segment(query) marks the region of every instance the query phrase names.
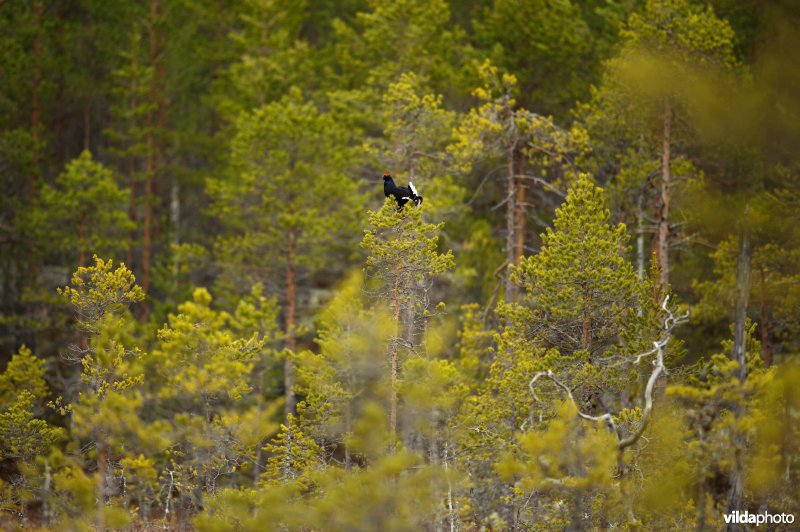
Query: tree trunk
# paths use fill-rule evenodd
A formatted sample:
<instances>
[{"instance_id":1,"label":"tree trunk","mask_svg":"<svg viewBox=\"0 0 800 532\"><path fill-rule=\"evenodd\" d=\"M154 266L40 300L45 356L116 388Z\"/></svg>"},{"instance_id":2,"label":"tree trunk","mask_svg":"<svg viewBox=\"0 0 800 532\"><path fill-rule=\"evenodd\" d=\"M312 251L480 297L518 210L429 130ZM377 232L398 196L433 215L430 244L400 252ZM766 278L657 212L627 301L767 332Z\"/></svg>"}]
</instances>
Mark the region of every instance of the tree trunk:
<instances>
[{"instance_id":1,"label":"tree trunk","mask_svg":"<svg viewBox=\"0 0 800 532\"><path fill-rule=\"evenodd\" d=\"M389 396L390 409L389 422L390 444L390 452L394 452L397 432L397 391L398 365L398 342L396 337L390 341L389 363L390 361L390 385ZM392 294L394 313L394 318L398 335L400 328L401 306L401 282L398 265L396 269L395 279Z\"/></svg>"},{"instance_id":2,"label":"tree trunk","mask_svg":"<svg viewBox=\"0 0 800 532\"><path fill-rule=\"evenodd\" d=\"M87 241L86 232L87 230L86 225L86 221L87 213L83 212L80 219L79 224L78 230L79 236L79 259L78 266L83 268L86 264L86 257Z\"/></svg>"},{"instance_id":3,"label":"tree trunk","mask_svg":"<svg viewBox=\"0 0 800 532\"><path fill-rule=\"evenodd\" d=\"M659 279L662 294L666 294L669 286L669 217L671 172L670 174L671 152L671 133L672 111L670 101L665 98L664 105L662 147L662 169L661 192L661 202L658 214L658 245L657 249L660 272Z\"/></svg>"},{"instance_id":4,"label":"tree trunk","mask_svg":"<svg viewBox=\"0 0 800 532\"><path fill-rule=\"evenodd\" d=\"M66 53L64 44L65 40L64 35L64 29L66 16L65 9L65 0L59 0L58 4L57 19L55 33L56 43L54 47L57 54L62 55ZM53 134L56 139L62 139L66 138L65 130L66 116L66 110L62 107L53 113L52 121L52 128ZM69 148L67 143L61 142L55 146L55 163L59 168L63 167L68 156ZM59 72L56 92L55 101L60 102L65 102L66 82L63 72Z\"/></svg>"},{"instance_id":5,"label":"tree trunk","mask_svg":"<svg viewBox=\"0 0 800 532\"><path fill-rule=\"evenodd\" d=\"M173 233L172 244L177 247L180 243L180 189L177 177L173 175L173 181L170 192L170 219ZM179 271L180 267L179 258L177 253L173 253L172 262L172 298L177 304L177 300L179 285Z\"/></svg>"},{"instance_id":6,"label":"tree trunk","mask_svg":"<svg viewBox=\"0 0 800 532\"><path fill-rule=\"evenodd\" d=\"M136 165L135 156L131 155L129 162L130 190L129 201L129 218L132 223L132 227L130 235L130 242L127 255L127 265L130 269L134 269L134 252L138 235L137 229L138 207L138 191L139 187L138 178L136 174Z\"/></svg>"},{"instance_id":7,"label":"tree trunk","mask_svg":"<svg viewBox=\"0 0 800 532\"><path fill-rule=\"evenodd\" d=\"M637 203L637 276L640 281L644 281L646 260L645 249L644 207L644 190L640 190L640 191ZM639 312L641 316L641 308Z\"/></svg>"},{"instance_id":8,"label":"tree trunk","mask_svg":"<svg viewBox=\"0 0 800 532\"><path fill-rule=\"evenodd\" d=\"M33 170L28 183L28 194L32 204L38 196L38 177L41 161L40 139L41 121L41 104L40 95L41 81L42 31L41 27L42 15L42 0L34 0L32 6L33 28L34 32L32 46L31 115L31 129L34 140L34 147L32 155Z\"/></svg>"},{"instance_id":9,"label":"tree trunk","mask_svg":"<svg viewBox=\"0 0 800 532\"><path fill-rule=\"evenodd\" d=\"M696 528L697 532L703 532L707 529L706 526L706 480L704 475L701 475L698 487L697 517L697 523Z\"/></svg>"},{"instance_id":10,"label":"tree trunk","mask_svg":"<svg viewBox=\"0 0 800 532\"><path fill-rule=\"evenodd\" d=\"M750 242L749 228L745 227L741 230L737 263L737 279L735 311L734 343L732 357L739 362L739 380L743 383L747 377L746 358L746 313L749 300L750 286L750 277L752 250Z\"/></svg>"},{"instance_id":11,"label":"tree trunk","mask_svg":"<svg viewBox=\"0 0 800 532\"><path fill-rule=\"evenodd\" d=\"M139 180L137 162L137 155L132 151L132 147L136 144L136 140L131 140L128 164L128 172L130 183L129 208L128 212L132 227L130 234L130 242L127 255L127 265L130 269L134 269L135 265L135 259L138 237L138 210ZM128 113L133 116L139 104L135 91L131 89ZM89 115L88 104L85 110L85 142L88 142ZM138 69L138 55L134 54L132 58L134 70Z\"/></svg>"},{"instance_id":12,"label":"tree trunk","mask_svg":"<svg viewBox=\"0 0 800 532\"><path fill-rule=\"evenodd\" d=\"M98 472L97 487L97 530L101 532L106 531L105 516L106 476L107 454L107 450L104 443L98 438L96 442L97 456L97 468Z\"/></svg>"},{"instance_id":13,"label":"tree trunk","mask_svg":"<svg viewBox=\"0 0 800 532\"><path fill-rule=\"evenodd\" d=\"M262 359L255 373L255 383L256 403L259 414L264 413L264 375L265 371L263 367L264 363ZM261 477L263 457L263 440L259 440L256 449L256 453L254 461L253 488L257 488ZM261 416L257 417L260 421Z\"/></svg>"},{"instance_id":14,"label":"tree trunk","mask_svg":"<svg viewBox=\"0 0 800 532\"><path fill-rule=\"evenodd\" d=\"M747 223L747 209L744 222L740 235L739 249L737 261L737 284L735 308L734 340L732 356L739 364L739 381L743 384L747 378L746 355L746 312L748 304L750 288L750 275L752 251ZM743 455L745 443L739 424L739 419L742 414L742 406L738 404L734 411L736 420L732 439L734 456L730 481L731 485L728 495L726 513L741 510L744 485L744 459ZM735 524L725 526L725 530L739 530L739 526Z\"/></svg>"},{"instance_id":15,"label":"tree trunk","mask_svg":"<svg viewBox=\"0 0 800 532\"><path fill-rule=\"evenodd\" d=\"M296 294L295 237L290 231L288 238L285 279L286 285L286 315L285 319L286 329L286 341L287 349L293 353L296 349L296 310L297 298ZM296 400L293 388L295 383L294 368L291 357L287 355L284 362L285 412L285 416L288 422L289 414L294 415L296 410Z\"/></svg>"},{"instance_id":16,"label":"tree trunk","mask_svg":"<svg viewBox=\"0 0 800 532\"><path fill-rule=\"evenodd\" d=\"M525 170L525 159L523 153L518 151L519 161L518 166L516 170L517 174L515 207L516 211L515 236L514 265L518 267L524 255L527 229L526 207L526 186L523 177Z\"/></svg>"},{"instance_id":17,"label":"tree trunk","mask_svg":"<svg viewBox=\"0 0 800 532\"><path fill-rule=\"evenodd\" d=\"M143 226L142 279L141 286L144 293L148 295L151 281L153 225L154 184L158 157L156 142L156 112L163 112L161 103L162 97L158 92L164 88L159 85L160 80L158 76L153 76L148 87L148 110L146 118L146 150ZM149 36L149 45L150 63L159 75L163 75L160 56L161 50L159 39L158 27L160 20L160 0L151 0L150 5ZM146 322L149 318L149 305L143 300L142 305L141 321Z\"/></svg>"},{"instance_id":18,"label":"tree trunk","mask_svg":"<svg viewBox=\"0 0 800 532\"><path fill-rule=\"evenodd\" d=\"M83 127L84 131L83 140L83 150L90 150L91 128L91 112L90 103L88 100L84 103L83 110Z\"/></svg>"},{"instance_id":19,"label":"tree trunk","mask_svg":"<svg viewBox=\"0 0 800 532\"><path fill-rule=\"evenodd\" d=\"M771 365L772 353L769 331L768 291L766 285L766 274L764 268L760 267L760 274L761 303L760 314L760 322L759 327L761 335L762 353L764 363L767 368Z\"/></svg>"},{"instance_id":20,"label":"tree trunk","mask_svg":"<svg viewBox=\"0 0 800 532\"><path fill-rule=\"evenodd\" d=\"M352 408L351 401L347 401L345 408L344 444L344 456L345 470L350 471L352 467L352 461L348 441L351 436L352 430Z\"/></svg>"},{"instance_id":21,"label":"tree trunk","mask_svg":"<svg viewBox=\"0 0 800 532\"><path fill-rule=\"evenodd\" d=\"M511 273L512 267L515 263L516 231L517 212L516 203L516 186L517 182L514 163L515 151L514 147L511 147L507 156L507 188L506 192L507 210L506 228L507 232L506 245L506 259L505 296L504 302L508 304L516 301L516 288L511 279Z\"/></svg>"},{"instance_id":22,"label":"tree trunk","mask_svg":"<svg viewBox=\"0 0 800 532\"><path fill-rule=\"evenodd\" d=\"M589 302L590 300L588 294L584 293L582 296L583 308L582 328L581 345L581 349L589 351L591 344L591 315L589 307Z\"/></svg>"},{"instance_id":23,"label":"tree trunk","mask_svg":"<svg viewBox=\"0 0 800 532\"><path fill-rule=\"evenodd\" d=\"M149 295L152 236L152 215L154 158L153 157L153 139L150 133L147 139L147 154L145 171L144 196L143 230L142 259L142 277L141 286L144 293ZM140 317L142 323L148 322L149 316L149 306L147 302L143 300L141 304L142 311ZM148 128L152 128L152 120L148 114Z\"/></svg>"},{"instance_id":24,"label":"tree trunk","mask_svg":"<svg viewBox=\"0 0 800 532\"><path fill-rule=\"evenodd\" d=\"M44 462L45 474L42 491L42 508L43 524L45 528L49 528L51 521L50 491L52 480L52 475L50 470L49 459L45 459Z\"/></svg>"}]
</instances>

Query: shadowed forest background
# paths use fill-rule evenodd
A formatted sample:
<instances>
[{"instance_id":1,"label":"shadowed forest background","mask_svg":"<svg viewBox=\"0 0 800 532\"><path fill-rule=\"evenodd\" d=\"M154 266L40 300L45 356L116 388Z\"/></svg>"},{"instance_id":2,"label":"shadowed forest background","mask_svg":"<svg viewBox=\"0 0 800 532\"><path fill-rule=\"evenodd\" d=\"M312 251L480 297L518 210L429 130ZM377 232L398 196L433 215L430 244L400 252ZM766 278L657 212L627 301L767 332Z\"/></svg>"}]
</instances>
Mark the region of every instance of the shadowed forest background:
<instances>
[{"instance_id":1,"label":"shadowed forest background","mask_svg":"<svg viewBox=\"0 0 800 532\"><path fill-rule=\"evenodd\" d=\"M387 530L744 529L723 519L731 511L800 515L800 9L791 0L462 0L0 0L0 506L0 524L7 529ZM425 203L401 209L382 193L386 170L403 186L413 180Z\"/></svg>"}]
</instances>

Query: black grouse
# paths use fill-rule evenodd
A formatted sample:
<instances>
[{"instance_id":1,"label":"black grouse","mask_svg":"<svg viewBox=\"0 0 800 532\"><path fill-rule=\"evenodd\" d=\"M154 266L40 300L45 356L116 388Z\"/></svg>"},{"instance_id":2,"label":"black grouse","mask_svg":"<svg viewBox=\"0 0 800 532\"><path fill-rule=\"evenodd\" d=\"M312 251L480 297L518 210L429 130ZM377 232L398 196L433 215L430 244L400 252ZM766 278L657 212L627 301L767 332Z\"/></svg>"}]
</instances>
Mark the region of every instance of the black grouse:
<instances>
[{"instance_id":1,"label":"black grouse","mask_svg":"<svg viewBox=\"0 0 800 532\"><path fill-rule=\"evenodd\" d=\"M384 192L386 197L393 196L396 200L400 210L410 199L417 206L421 204L423 199L418 193L412 182L409 183L408 187L402 186L397 186L388 172L383 175L384 183Z\"/></svg>"}]
</instances>

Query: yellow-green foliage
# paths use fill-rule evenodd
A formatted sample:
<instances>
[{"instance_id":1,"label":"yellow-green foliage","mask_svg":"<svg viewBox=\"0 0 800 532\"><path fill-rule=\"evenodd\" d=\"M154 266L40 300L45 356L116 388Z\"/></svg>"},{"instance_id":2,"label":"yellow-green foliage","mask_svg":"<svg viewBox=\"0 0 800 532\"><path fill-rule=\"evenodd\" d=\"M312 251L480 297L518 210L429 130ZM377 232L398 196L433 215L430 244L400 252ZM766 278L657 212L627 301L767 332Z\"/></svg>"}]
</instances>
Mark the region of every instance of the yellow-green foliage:
<instances>
[{"instance_id":1,"label":"yellow-green foliage","mask_svg":"<svg viewBox=\"0 0 800 532\"><path fill-rule=\"evenodd\" d=\"M507 456L497 464L498 471L504 479L521 478L519 488L526 492L535 489L557 489L562 485L566 488L586 489L609 487L613 471L616 462L614 436L601 425L587 425L577 416L575 407L570 402L564 402L561 406L556 408L556 415L544 430L526 432L519 436L518 457Z\"/></svg>"},{"instance_id":2,"label":"yellow-green foliage","mask_svg":"<svg viewBox=\"0 0 800 532\"><path fill-rule=\"evenodd\" d=\"M789 0L117 0L0 1L0 529L71 530L515 530L722 530L728 509L800 515L800 371L792 364L800 349L800 18ZM425 202L400 209L381 190L380 174L389 171L400 186L413 181ZM739 329L745 316L747 368L737 367L727 328L736 309ZM679 317L684 301L693 321Z\"/></svg>"},{"instance_id":3,"label":"yellow-green foliage","mask_svg":"<svg viewBox=\"0 0 800 532\"><path fill-rule=\"evenodd\" d=\"M61 428L51 426L44 420L35 418L33 412L35 405L35 397L30 391L22 390L14 403L0 410L0 435L2 439L0 446L0 458L7 460L14 459L31 460L36 456L42 454L64 434Z\"/></svg>"},{"instance_id":4,"label":"yellow-green foliage","mask_svg":"<svg viewBox=\"0 0 800 532\"><path fill-rule=\"evenodd\" d=\"M411 453L400 452L394 455L382 458L367 468L350 472L335 468L315 472L308 477L317 490L311 493L304 493L302 482L294 481L267 485L258 490L226 490L210 501L208 513L199 515L195 523L201 531L229 530L232 526L238 529L250 531L296 529L352 530L356 531L383 530L417 530L435 518L436 501L433 496L441 478L435 468L421 465L418 458Z\"/></svg>"},{"instance_id":5,"label":"yellow-green foliage","mask_svg":"<svg viewBox=\"0 0 800 532\"><path fill-rule=\"evenodd\" d=\"M366 263L368 272L400 282L400 285L390 284L390 290L399 297L401 291L425 276L439 274L453 267L453 253L449 250L443 254L438 252L439 233L444 224L431 224L423 221L424 205L414 208L409 206L399 211L395 200L391 197L386 199L382 208L376 212L369 211L370 224L374 227L365 231L361 246L369 252Z\"/></svg>"},{"instance_id":6,"label":"yellow-green foliage","mask_svg":"<svg viewBox=\"0 0 800 532\"><path fill-rule=\"evenodd\" d=\"M800 437L800 421L796 413L800 410L800 368L793 363L782 368L781 372L771 371L765 376L761 391L752 410L754 438L752 451L747 456L747 472L748 486L752 491L753 497L769 500L771 504L796 514L800 509L800 483L798 483L798 468Z\"/></svg>"},{"instance_id":7,"label":"yellow-green foliage","mask_svg":"<svg viewBox=\"0 0 800 532\"><path fill-rule=\"evenodd\" d=\"M800 299L800 271L797 266L800 262L800 231L797 224L784 222L792 219L794 199L797 195L797 184L791 174L786 174L786 181L778 191L747 193L748 218L753 236L752 279L749 296L751 315L758 315L760 320L768 319L767 326L775 343L790 342L800 329L800 324L796 310ZM693 287L701 296L695 312L702 321L711 322L729 314L737 288L736 267L739 235L734 233L725 237L710 255L713 262L713 278L694 282ZM726 214L732 201L716 192L708 179L694 184L690 197L697 221L715 225L715 230L725 230L729 222Z\"/></svg>"},{"instance_id":8,"label":"yellow-green foliage","mask_svg":"<svg viewBox=\"0 0 800 532\"><path fill-rule=\"evenodd\" d=\"M494 336L492 331L487 329L482 322L479 305L475 304L463 306L460 313L462 322L458 335L459 340L458 344L459 356L456 362L463 373L470 377L469 382L473 383L487 372L493 350L492 343Z\"/></svg>"},{"instance_id":9,"label":"yellow-green foliage","mask_svg":"<svg viewBox=\"0 0 800 532\"><path fill-rule=\"evenodd\" d=\"M647 435L648 440L647 445L643 445L639 454L633 460L630 467L641 473L640 479L630 478L626 486L637 517L645 523L658 523L663 522L673 526L691 527L695 524L696 490L699 472L697 460L686 452L687 439L689 435L679 408L669 404L664 404L664 409L655 417Z\"/></svg>"},{"instance_id":10,"label":"yellow-green foliage","mask_svg":"<svg viewBox=\"0 0 800 532\"><path fill-rule=\"evenodd\" d=\"M585 174L569 190L565 203L557 210L552 229L548 227L542 237L541 252L524 258L513 272L512 279L525 289L520 308L512 316L512 325L546 347L556 347L566 356L582 350L588 351L593 359L608 355L616 346L620 335L643 327L634 310L652 307L643 285L637 278L631 265L620 252L627 247L628 237L624 224L610 225L610 212L604 208L603 193ZM647 345L640 340L630 347L631 351ZM588 328L588 337L584 335L584 327Z\"/></svg>"},{"instance_id":11,"label":"yellow-green foliage","mask_svg":"<svg viewBox=\"0 0 800 532\"><path fill-rule=\"evenodd\" d=\"M72 405L76 434L86 436L122 428L132 421L139 421L135 410L139 407L135 399L129 404L130 397L123 398L121 393L141 383L144 376L128 361L144 356L139 349L126 347L118 339L126 327L126 310L128 305L142 300L144 296L131 271L123 264L113 270L112 260L107 262L95 256L95 265L90 267L79 267L73 276L71 286L58 290L71 304L76 314L79 328L89 336L83 340L87 345L78 345L75 354L82 366L81 379L83 387L78 396L78 401ZM108 408L117 411L108 415L100 415ZM130 417L125 421L119 418L123 411Z\"/></svg>"},{"instance_id":12,"label":"yellow-green foliage","mask_svg":"<svg viewBox=\"0 0 800 532\"><path fill-rule=\"evenodd\" d=\"M116 178L112 170L95 161L89 151L85 150L76 158L68 163L62 173L57 177L53 186L45 186L42 191L43 209L37 213L43 218L37 228L46 232L42 237L54 240L58 249L80 254L80 259L93 252L104 256L121 252L128 243L128 234L134 227L125 210L128 191L118 186Z\"/></svg>"},{"instance_id":13,"label":"yellow-green foliage","mask_svg":"<svg viewBox=\"0 0 800 532\"><path fill-rule=\"evenodd\" d=\"M336 295L320 314L317 341L319 352L303 351L296 356L298 381L297 392L305 398L298 404L299 421L307 432L317 438L323 438L330 444L342 442L353 429L353 425L364 404L379 397L385 397L386 362L386 345L395 330L387 307L380 304L369 306L363 295L364 286L362 275L358 272L352 274L340 288Z\"/></svg>"},{"instance_id":14,"label":"yellow-green foliage","mask_svg":"<svg viewBox=\"0 0 800 532\"><path fill-rule=\"evenodd\" d=\"M85 474L81 468L72 466L67 466L54 474L53 479L55 489L66 495L64 503L64 511L73 518L90 517L94 506L95 494L95 481L89 476Z\"/></svg>"},{"instance_id":15,"label":"yellow-green foliage","mask_svg":"<svg viewBox=\"0 0 800 532\"><path fill-rule=\"evenodd\" d=\"M763 370L759 354L760 344L751 338L755 328L754 324L747 323L747 346L748 374L745 382L740 383L737 361L729 359L727 354L715 354L688 383L667 387L667 394L684 407L673 414L683 416L684 428L672 427L673 432L668 437L674 441L676 434L680 434L685 446L679 456L660 466L670 471L666 478L675 483L668 500L678 507L684 501L680 496L688 491L701 494L701 500L694 496L694 507L709 506L714 510L705 518L721 523L726 494L713 492L713 480L721 475L729 477L736 471L744 454L745 497L757 500L769 499L776 508L795 509L796 493L791 486L794 478L794 443L797 427L785 409L797 403L797 393L793 387L796 370L788 366L786 375L778 378L774 368ZM722 344L726 352L732 351L732 341L727 341ZM668 457L676 451L666 449L665 453ZM684 513L683 519L695 517Z\"/></svg>"},{"instance_id":16,"label":"yellow-green foliage","mask_svg":"<svg viewBox=\"0 0 800 532\"><path fill-rule=\"evenodd\" d=\"M336 62L344 67L344 83L358 88L358 98L377 99L386 89L388 85L405 73L414 72L438 93L459 86L462 73L458 70L463 57L459 46L463 41L463 31L450 25L451 11L449 4L443 0L401 0L393 2L374 1L349 23L337 18L332 25L336 40L334 55ZM387 39L387 35L393 35L394 39Z\"/></svg>"},{"instance_id":17,"label":"yellow-green foliage","mask_svg":"<svg viewBox=\"0 0 800 532\"><path fill-rule=\"evenodd\" d=\"M129 305L143 300L145 296L141 288L135 284L135 278L132 272L123 264L112 270L114 261L106 261L94 255L95 266L79 267L74 273L71 280L71 285L57 291L74 307L80 328L89 333L99 333L101 321L111 315L119 314Z\"/></svg>"},{"instance_id":18,"label":"yellow-green foliage","mask_svg":"<svg viewBox=\"0 0 800 532\"><path fill-rule=\"evenodd\" d=\"M576 123L571 128L559 128L552 119L519 107L516 98L518 91L516 75L501 71L487 59L477 70L482 85L473 90L473 96L479 100L479 105L471 109L455 131L455 142L447 148L453 155L460 171L465 172L482 161L510 157L514 150L519 150L532 164L533 168L530 174L547 178L549 182L544 185L547 190L557 190L565 188L574 178L575 168L572 161L589 151L589 139L583 127Z\"/></svg>"},{"instance_id":19,"label":"yellow-green foliage","mask_svg":"<svg viewBox=\"0 0 800 532\"><path fill-rule=\"evenodd\" d=\"M270 455L265 472L261 477L263 483L279 485L283 482L297 482L306 489L310 489L313 482L313 472L323 468L322 451L315 441L307 436L299 429L294 417L290 414L285 425L281 425L279 432L274 437L264 448Z\"/></svg>"},{"instance_id":20,"label":"yellow-green foliage","mask_svg":"<svg viewBox=\"0 0 800 532\"><path fill-rule=\"evenodd\" d=\"M409 428L413 428L432 440L441 437L438 431L444 431L446 435L453 430L454 419L468 391L463 378L453 363L446 360L429 359L421 358L409 358L403 365L403 380L399 391L406 408L405 412L409 420Z\"/></svg>"},{"instance_id":21,"label":"yellow-green foliage","mask_svg":"<svg viewBox=\"0 0 800 532\"><path fill-rule=\"evenodd\" d=\"M262 348L264 340L255 335L247 339L236 338L229 328L232 318L228 313L215 311L210 306L212 299L207 289L199 288L193 293L193 299L178 306L179 315L169 315L168 322L159 332L159 347L152 353L152 362L162 378L169 378L172 385L160 389L159 395L165 399L178 396L193 398L202 403L214 402L225 396L235 400L241 399L242 395L250 390L249 375L252 370L255 354Z\"/></svg>"},{"instance_id":22,"label":"yellow-green foliage","mask_svg":"<svg viewBox=\"0 0 800 532\"><path fill-rule=\"evenodd\" d=\"M385 138L376 140L373 145L368 146L368 152L376 161L378 167L389 169L397 182L412 181L426 200L429 216L435 219L443 219L464 214L463 207L466 191L455 178L446 149L451 142L456 114L443 108L442 96L423 92L423 82L414 72L403 73L398 80L390 85L383 97L382 109Z\"/></svg>"},{"instance_id":23,"label":"yellow-green foliage","mask_svg":"<svg viewBox=\"0 0 800 532\"><path fill-rule=\"evenodd\" d=\"M596 44L589 36L590 32L586 22L580 15L581 8L578 2L549 2L542 0L496 0L485 5L474 19L474 23L479 41L489 43L489 56L494 62L515 73L520 80L521 98L533 108L549 113L563 110L579 98L591 75L585 65Z\"/></svg>"},{"instance_id":24,"label":"yellow-green foliage","mask_svg":"<svg viewBox=\"0 0 800 532\"><path fill-rule=\"evenodd\" d=\"M193 506L200 505L204 496L215 494L218 483L224 485L226 479L244 472L252 475L252 463L260 446L278 427L273 418L278 404L253 395L252 378L257 367L262 370L275 362L275 349L277 308L275 301L264 296L260 285L255 285L247 297L242 299L233 314L212 308L212 295L204 288L195 289L192 300L179 304L177 314L169 314L167 323L158 333L158 343L145 364L146 386L149 397L162 411L160 429L168 443L162 447L170 447L158 465L163 470L172 470L175 478L188 492L182 502Z\"/></svg>"},{"instance_id":25,"label":"yellow-green foliage","mask_svg":"<svg viewBox=\"0 0 800 532\"><path fill-rule=\"evenodd\" d=\"M45 362L33 355L30 349L22 345L17 354L13 355L5 369L0 375L0 409L8 408L16 402L17 396L24 392L28 392L33 400L40 401L44 399L48 392L48 388L44 379L45 369Z\"/></svg>"},{"instance_id":26,"label":"yellow-green foliage","mask_svg":"<svg viewBox=\"0 0 800 532\"><path fill-rule=\"evenodd\" d=\"M348 150L342 148L348 134L331 115L322 111L297 88L293 88L279 100L240 114L230 146L231 171L236 179L210 181L211 211L220 220L223 230L216 240L215 253L222 271L217 283L218 289L226 300L231 296L230 307L256 283L285 288L286 268L309 268L315 271L324 269L331 255L349 260L351 251L348 247L355 239L363 210L357 207L360 197L353 179L345 172Z\"/></svg>"}]
</instances>

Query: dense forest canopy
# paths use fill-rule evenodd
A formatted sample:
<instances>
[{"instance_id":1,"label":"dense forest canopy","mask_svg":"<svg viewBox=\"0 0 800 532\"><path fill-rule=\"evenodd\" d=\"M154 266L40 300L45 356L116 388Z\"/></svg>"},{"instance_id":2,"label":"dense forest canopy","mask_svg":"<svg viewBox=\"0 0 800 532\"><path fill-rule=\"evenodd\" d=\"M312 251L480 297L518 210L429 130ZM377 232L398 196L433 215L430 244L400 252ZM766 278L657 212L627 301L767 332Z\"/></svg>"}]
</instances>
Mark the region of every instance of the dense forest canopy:
<instances>
[{"instance_id":1,"label":"dense forest canopy","mask_svg":"<svg viewBox=\"0 0 800 532\"><path fill-rule=\"evenodd\" d=\"M0 423L0 525L9 529L387 530L746 529L760 521L789 530L800 513L800 9L791 0L239 0L0 0ZM385 171L402 187L412 181L424 201L399 206L382 188Z\"/></svg>"}]
</instances>

